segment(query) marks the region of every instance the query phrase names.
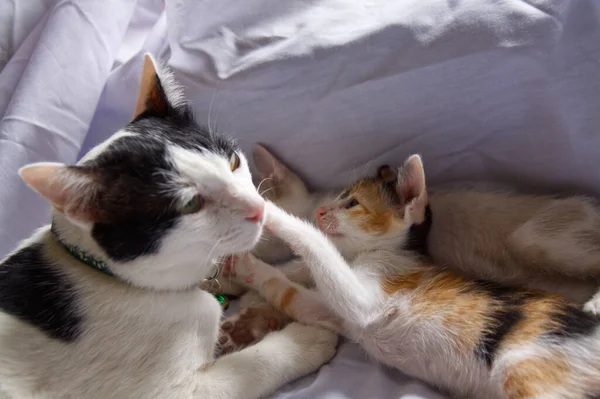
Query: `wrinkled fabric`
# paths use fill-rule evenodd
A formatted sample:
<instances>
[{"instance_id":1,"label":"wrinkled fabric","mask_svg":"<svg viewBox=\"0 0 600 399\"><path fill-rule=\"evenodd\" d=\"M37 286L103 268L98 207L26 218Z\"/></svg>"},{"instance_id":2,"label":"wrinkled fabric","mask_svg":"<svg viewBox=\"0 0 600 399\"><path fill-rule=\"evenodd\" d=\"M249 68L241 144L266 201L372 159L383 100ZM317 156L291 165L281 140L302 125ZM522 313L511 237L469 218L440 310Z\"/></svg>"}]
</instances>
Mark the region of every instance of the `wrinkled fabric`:
<instances>
[{"instance_id":1,"label":"wrinkled fabric","mask_svg":"<svg viewBox=\"0 0 600 399\"><path fill-rule=\"evenodd\" d=\"M17 168L34 161L72 162L128 122L133 112L144 52L151 52L171 66L193 102L198 120L237 138L246 152L257 142L263 142L317 188L338 186L376 170L381 163L397 165L410 153L422 153L429 185L468 180L504 183L532 191L565 191L600 195L600 111L600 3L595 0L425 0L369 1L317 0L283 2L276 0L174 0L164 3L159 0L54 1L32 5L30 14L22 2L8 1L0 7L0 60L6 63L0 74L0 210L0 257L49 218L49 206L19 181ZM442 398L427 386L369 359L355 344L343 343L335 359L313 375L282 388L275 398L361 399L366 398ZM5 21L15 28L7 37Z\"/></svg>"}]
</instances>

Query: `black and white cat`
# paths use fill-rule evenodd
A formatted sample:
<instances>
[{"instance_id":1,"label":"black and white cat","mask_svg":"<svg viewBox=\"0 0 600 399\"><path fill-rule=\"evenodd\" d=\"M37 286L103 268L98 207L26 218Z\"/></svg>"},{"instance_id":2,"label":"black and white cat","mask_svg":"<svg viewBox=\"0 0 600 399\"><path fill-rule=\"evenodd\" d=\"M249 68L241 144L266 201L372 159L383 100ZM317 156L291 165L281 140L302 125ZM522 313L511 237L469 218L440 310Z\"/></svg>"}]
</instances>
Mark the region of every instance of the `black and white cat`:
<instances>
[{"instance_id":1,"label":"black and white cat","mask_svg":"<svg viewBox=\"0 0 600 399\"><path fill-rule=\"evenodd\" d=\"M267 337L256 346L214 360L222 310L214 296L196 287L216 273L219 256L251 250L263 232L264 201L253 186L246 159L233 142L198 126L172 77L147 54L134 121L88 153L76 166L42 162L24 167L20 173L25 182L54 205L52 225L41 228L0 263L0 391L13 398L256 398L271 393L283 384L315 370L334 356L337 336L319 328L294 323Z\"/></svg>"}]
</instances>

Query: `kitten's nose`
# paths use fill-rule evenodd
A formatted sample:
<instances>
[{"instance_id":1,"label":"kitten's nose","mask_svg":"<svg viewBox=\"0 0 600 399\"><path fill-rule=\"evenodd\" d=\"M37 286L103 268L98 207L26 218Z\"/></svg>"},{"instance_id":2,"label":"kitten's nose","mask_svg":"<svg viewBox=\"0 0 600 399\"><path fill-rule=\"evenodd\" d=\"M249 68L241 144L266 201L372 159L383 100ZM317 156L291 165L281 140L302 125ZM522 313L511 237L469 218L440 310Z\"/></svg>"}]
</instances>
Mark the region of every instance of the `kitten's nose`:
<instances>
[{"instance_id":1,"label":"kitten's nose","mask_svg":"<svg viewBox=\"0 0 600 399\"><path fill-rule=\"evenodd\" d=\"M265 209L265 205L263 202L262 204L258 206L252 207L246 212L246 220L253 222L261 222L264 216Z\"/></svg>"},{"instance_id":2,"label":"kitten's nose","mask_svg":"<svg viewBox=\"0 0 600 399\"><path fill-rule=\"evenodd\" d=\"M327 209L324 207L320 207L317 211L317 216L319 219L323 217L327 213Z\"/></svg>"}]
</instances>

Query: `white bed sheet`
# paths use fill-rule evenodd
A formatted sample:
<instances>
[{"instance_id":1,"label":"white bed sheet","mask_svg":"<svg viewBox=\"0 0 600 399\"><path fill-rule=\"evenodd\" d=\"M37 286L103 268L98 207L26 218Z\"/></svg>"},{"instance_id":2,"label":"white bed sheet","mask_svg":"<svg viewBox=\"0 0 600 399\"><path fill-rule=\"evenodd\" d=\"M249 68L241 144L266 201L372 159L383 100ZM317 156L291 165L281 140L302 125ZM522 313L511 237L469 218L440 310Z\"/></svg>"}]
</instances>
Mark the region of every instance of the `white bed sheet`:
<instances>
[{"instance_id":1,"label":"white bed sheet","mask_svg":"<svg viewBox=\"0 0 600 399\"><path fill-rule=\"evenodd\" d=\"M15 171L29 161L72 161L128 121L134 106L143 52L149 51L169 61L195 104L198 118L236 136L246 151L256 142L266 143L317 187L338 186L361 174L370 173L381 163L399 163L408 153L422 153L430 184L459 180L498 181L536 190L571 190L599 194L600 50L600 3L596 0L411 0L350 2L341 0L313 0L286 2L275 0L204 0L174 0L167 2L165 14L161 0L47 1L47 12L41 17L38 6L4 15L2 22L33 28L0 43L11 43L10 58L0 75L0 257L47 220L50 208L19 181ZM370 361L356 346L345 342L333 362L318 373L281 389L276 398L438 398L434 391L408 377Z\"/></svg>"}]
</instances>

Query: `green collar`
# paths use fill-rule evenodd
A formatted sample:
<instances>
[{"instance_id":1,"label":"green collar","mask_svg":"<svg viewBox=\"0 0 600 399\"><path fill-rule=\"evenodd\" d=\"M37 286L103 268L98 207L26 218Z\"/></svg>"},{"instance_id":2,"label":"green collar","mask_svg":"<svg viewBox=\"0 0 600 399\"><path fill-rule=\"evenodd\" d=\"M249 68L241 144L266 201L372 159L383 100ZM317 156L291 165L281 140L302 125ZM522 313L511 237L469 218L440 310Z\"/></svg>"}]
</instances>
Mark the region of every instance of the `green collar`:
<instances>
[{"instance_id":1,"label":"green collar","mask_svg":"<svg viewBox=\"0 0 600 399\"><path fill-rule=\"evenodd\" d=\"M66 243L60 236L57 231L53 223L51 226L51 231L54 235L59 243L75 258L81 262L111 277L115 277L114 273L113 273L105 262L97 259L77 246Z\"/></svg>"},{"instance_id":2,"label":"green collar","mask_svg":"<svg viewBox=\"0 0 600 399\"><path fill-rule=\"evenodd\" d=\"M105 262L97 259L77 246L66 243L60 236L57 231L53 223L51 226L51 231L58 241L66 251L70 253L74 258L96 270L108 276L117 278ZM225 310L229 305L229 299L223 293L212 293ZM205 279L205 282L215 282L217 287L221 288L217 279L220 273L220 267L218 267L213 276Z\"/></svg>"}]
</instances>

